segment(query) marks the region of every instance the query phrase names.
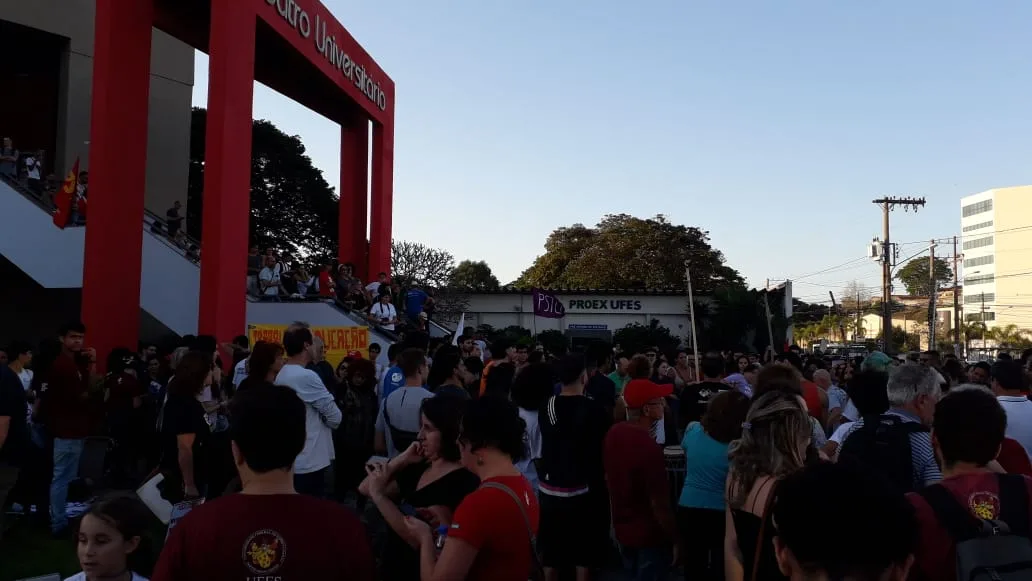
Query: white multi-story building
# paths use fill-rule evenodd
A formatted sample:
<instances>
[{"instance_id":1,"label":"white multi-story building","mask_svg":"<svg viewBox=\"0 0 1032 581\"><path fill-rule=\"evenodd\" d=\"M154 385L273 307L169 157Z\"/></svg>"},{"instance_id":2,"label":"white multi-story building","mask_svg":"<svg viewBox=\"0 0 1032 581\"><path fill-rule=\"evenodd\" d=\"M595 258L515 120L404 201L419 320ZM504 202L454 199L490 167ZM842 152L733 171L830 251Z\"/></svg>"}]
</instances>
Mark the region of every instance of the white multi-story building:
<instances>
[{"instance_id":1,"label":"white multi-story building","mask_svg":"<svg viewBox=\"0 0 1032 581\"><path fill-rule=\"evenodd\" d=\"M1013 325L1032 332L1032 186L1018 186L990 190L961 198L961 232L963 260L962 278L964 319L969 322L984 320L989 327Z\"/></svg>"}]
</instances>

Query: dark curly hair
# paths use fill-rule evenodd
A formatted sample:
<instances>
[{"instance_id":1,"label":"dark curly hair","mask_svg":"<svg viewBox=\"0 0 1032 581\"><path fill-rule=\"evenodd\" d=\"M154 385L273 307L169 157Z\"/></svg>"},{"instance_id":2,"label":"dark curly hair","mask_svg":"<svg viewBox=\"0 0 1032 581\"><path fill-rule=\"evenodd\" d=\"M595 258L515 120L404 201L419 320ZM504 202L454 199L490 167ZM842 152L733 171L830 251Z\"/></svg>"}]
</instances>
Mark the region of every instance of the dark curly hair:
<instances>
[{"instance_id":1,"label":"dark curly hair","mask_svg":"<svg viewBox=\"0 0 1032 581\"><path fill-rule=\"evenodd\" d=\"M459 441L468 443L473 451L485 448L494 448L511 457L513 462L517 462L525 456L524 434L526 427L524 420L519 416L517 406L507 399L492 395L487 395L468 404L462 417Z\"/></svg>"},{"instance_id":2,"label":"dark curly hair","mask_svg":"<svg viewBox=\"0 0 1032 581\"><path fill-rule=\"evenodd\" d=\"M349 386L356 389L370 390L374 388L376 383L376 366L372 361L363 358L351 361L348 366L345 373L345 377ZM360 384L355 381L356 376L361 375L364 381Z\"/></svg>"}]
</instances>

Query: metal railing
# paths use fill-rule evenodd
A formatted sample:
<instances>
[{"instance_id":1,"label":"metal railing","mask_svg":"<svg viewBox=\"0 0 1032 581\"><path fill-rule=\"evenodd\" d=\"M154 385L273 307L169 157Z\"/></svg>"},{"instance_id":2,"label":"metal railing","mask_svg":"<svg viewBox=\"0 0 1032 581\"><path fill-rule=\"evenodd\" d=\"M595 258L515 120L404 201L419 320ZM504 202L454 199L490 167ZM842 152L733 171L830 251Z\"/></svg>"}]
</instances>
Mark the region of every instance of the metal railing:
<instances>
[{"instance_id":1,"label":"metal railing","mask_svg":"<svg viewBox=\"0 0 1032 581\"><path fill-rule=\"evenodd\" d=\"M168 236L167 220L145 208L142 225L161 243L192 263L199 264L200 260L199 252L200 242L187 234L181 226L175 239ZM369 320L360 309L350 308L336 297L331 298L318 296L299 297L280 296L278 302L308 302L319 301L330 305L355 322L366 325L393 341L400 340L397 332L386 329L377 323ZM0 180L47 213L53 214L55 207L52 192L35 193L24 184L0 174ZM248 299L254 301L260 300L260 297L255 297L249 294ZM81 227L82 225L71 225L67 227Z\"/></svg>"},{"instance_id":2,"label":"metal railing","mask_svg":"<svg viewBox=\"0 0 1032 581\"><path fill-rule=\"evenodd\" d=\"M160 242L194 264L199 264L199 256L200 242L187 234L182 226L175 240L169 237L167 221L152 211L145 209L142 224ZM52 215L56 207L53 197L54 191L33 192L25 183L12 179L7 176L0 175L0 180L45 212ZM69 223L67 228L83 227L85 224L73 224Z\"/></svg>"}]
</instances>

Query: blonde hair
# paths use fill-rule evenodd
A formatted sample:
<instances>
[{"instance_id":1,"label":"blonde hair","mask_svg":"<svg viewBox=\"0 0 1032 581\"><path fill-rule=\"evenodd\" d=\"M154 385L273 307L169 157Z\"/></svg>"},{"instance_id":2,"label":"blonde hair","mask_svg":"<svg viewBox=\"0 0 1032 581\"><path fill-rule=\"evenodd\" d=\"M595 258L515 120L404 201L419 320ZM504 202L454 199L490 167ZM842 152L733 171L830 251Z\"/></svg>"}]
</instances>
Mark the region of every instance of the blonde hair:
<instances>
[{"instance_id":1,"label":"blonde hair","mask_svg":"<svg viewBox=\"0 0 1032 581\"><path fill-rule=\"evenodd\" d=\"M803 467L805 460L805 452L802 445L810 439L812 432L808 414L801 406L798 396L780 391L773 391L762 395L752 403L743 426L741 438L732 442L728 448L730 478L728 494L729 507L741 508L757 480L766 476L779 479Z\"/></svg>"}]
</instances>

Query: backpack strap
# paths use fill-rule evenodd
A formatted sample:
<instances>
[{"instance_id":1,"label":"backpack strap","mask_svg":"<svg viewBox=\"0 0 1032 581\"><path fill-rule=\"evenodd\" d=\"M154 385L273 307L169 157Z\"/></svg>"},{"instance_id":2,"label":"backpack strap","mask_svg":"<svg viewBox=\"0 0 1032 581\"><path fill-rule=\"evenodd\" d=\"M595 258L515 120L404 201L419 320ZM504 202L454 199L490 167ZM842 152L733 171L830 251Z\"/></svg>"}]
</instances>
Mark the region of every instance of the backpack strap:
<instances>
[{"instance_id":1,"label":"backpack strap","mask_svg":"<svg viewBox=\"0 0 1032 581\"><path fill-rule=\"evenodd\" d=\"M518 508L523 518L530 543L530 547L532 556L532 565L533 569L532 574L533 579L543 578L543 566L537 551L536 544L536 535L534 534L529 515L523 503L515 492L510 487L498 482L486 482L481 485L482 488L489 488L499 490L507 494L514 502Z\"/></svg>"},{"instance_id":2,"label":"backpack strap","mask_svg":"<svg viewBox=\"0 0 1032 581\"><path fill-rule=\"evenodd\" d=\"M967 511L965 507L960 504L949 490L941 484L933 484L922 489L917 492L930 506L940 524L948 533L956 544L976 537L980 529L979 521Z\"/></svg>"},{"instance_id":3,"label":"backpack strap","mask_svg":"<svg viewBox=\"0 0 1032 581\"><path fill-rule=\"evenodd\" d=\"M1029 502L1028 491L1025 477L1019 474L997 474L998 479L1000 496L1001 512L998 518L1006 524L1012 534L1025 537L1029 537Z\"/></svg>"},{"instance_id":4,"label":"backpack strap","mask_svg":"<svg viewBox=\"0 0 1032 581\"><path fill-rule=\"evenodd\" d=\"M757 581L762 552L765 545L764 538L766 531L767 521L771 519L771 510L775 500L777 483L772 477L769 482L768 496L765 503L761 516L761 524L759 528L752 564L751 581Z\"/></svg>"}]
</instances>

